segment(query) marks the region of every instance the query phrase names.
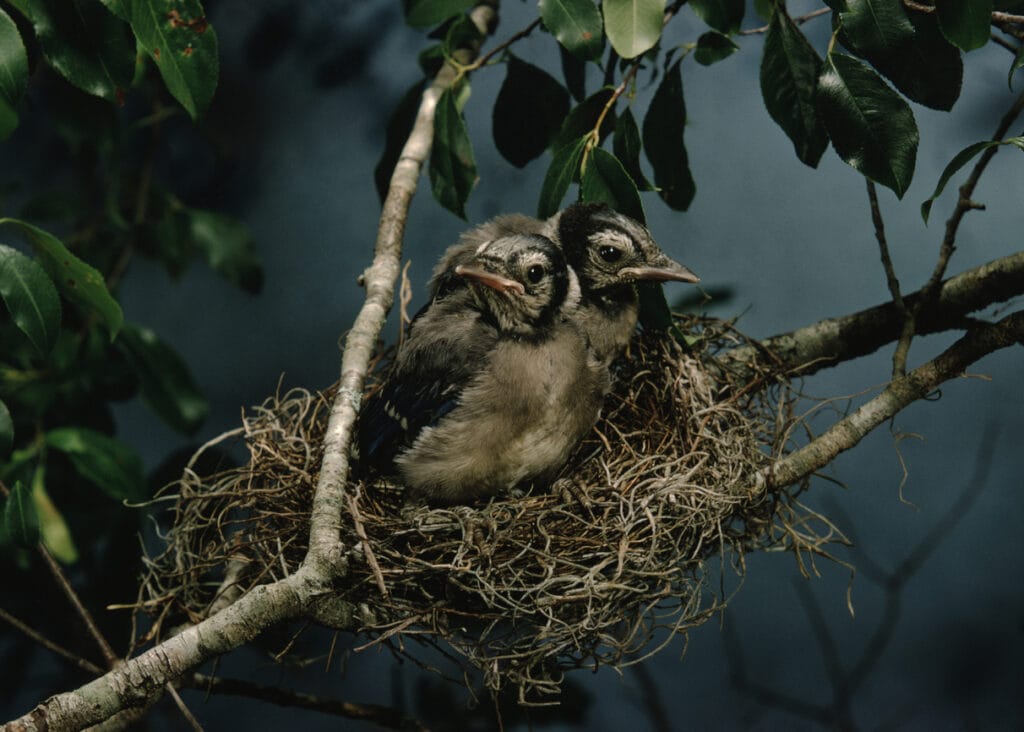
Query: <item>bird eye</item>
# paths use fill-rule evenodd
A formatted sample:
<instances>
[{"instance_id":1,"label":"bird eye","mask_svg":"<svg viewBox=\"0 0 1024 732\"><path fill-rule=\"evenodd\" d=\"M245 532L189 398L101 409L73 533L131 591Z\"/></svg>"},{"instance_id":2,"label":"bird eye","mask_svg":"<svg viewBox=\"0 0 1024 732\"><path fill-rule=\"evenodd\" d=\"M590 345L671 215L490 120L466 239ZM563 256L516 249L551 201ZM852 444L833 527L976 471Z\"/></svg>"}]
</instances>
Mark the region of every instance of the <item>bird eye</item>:
<instances>
[{"instance_id":1,"label":"bird eye","mask_svg":"<svg viewBox=\"0 0 1024 732\"><path fill-rule=\"evenodd\" d=\"M599 254L603 260L610 263L618 261L622 257L623 253L622 250L616 247L608 245L600 246Z\"/></svg>"},{"instance_id":2,"label":"bird eye","mask_svg":"<svg viewBox=\"0 0 1024 732\"><path fill-rule=\"evenodd\" d=\"M527 277L531 283L535 284L540 282L546 272L542 265L532 265L527 272Z\"/></svg>"}]
</instances>

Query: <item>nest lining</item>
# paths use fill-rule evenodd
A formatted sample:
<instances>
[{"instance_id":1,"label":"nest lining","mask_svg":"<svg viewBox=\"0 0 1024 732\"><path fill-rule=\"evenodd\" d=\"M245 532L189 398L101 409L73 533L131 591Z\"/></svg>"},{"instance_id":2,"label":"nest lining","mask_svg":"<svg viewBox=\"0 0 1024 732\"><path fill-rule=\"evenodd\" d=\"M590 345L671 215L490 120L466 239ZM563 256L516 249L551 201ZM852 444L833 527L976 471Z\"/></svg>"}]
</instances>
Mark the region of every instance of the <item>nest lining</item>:
<instances>
[{"instance_id":1,"label":"nest lining","mask_svg":"<svg viewBox=\"0 0 1024 732\"><path fill-rule=\"evenodd\" d=\"M722 607L727 599L709 588L709 560L729 561L740 573L744 551L782 547L819 553L836 536L830 523L798 504L799 486L750 495L751 477L782 452L793 423L791 394L783 381L770 388L750 388L751 380L736 384L716 363L715 353L740 338L725 322L689 317L680 326L703 337L689 350L664 333L642 333L617 366L616 383L598 423L554 485L480 505L439 508L403 505L401 487L350 481L341 541L355 553L339 596L362 609L363 634L401 654L416 657L416 639L456 662L480 669L488 689L517 688L523 703L535 703L558 691L563 672L572 667L623 666L647 656L674 635L702 623ZM305 553L312 497L332 391L320 395L292 389L243 415L243 426L223 438L243 436L251 456L248 465L203 477L191 467L163 493L175 503L165 551L149 561L138 606L157 618L150 634L158 637L166 620L196 622L244 591L296 571Z\"/></svg>"}]
</instances>

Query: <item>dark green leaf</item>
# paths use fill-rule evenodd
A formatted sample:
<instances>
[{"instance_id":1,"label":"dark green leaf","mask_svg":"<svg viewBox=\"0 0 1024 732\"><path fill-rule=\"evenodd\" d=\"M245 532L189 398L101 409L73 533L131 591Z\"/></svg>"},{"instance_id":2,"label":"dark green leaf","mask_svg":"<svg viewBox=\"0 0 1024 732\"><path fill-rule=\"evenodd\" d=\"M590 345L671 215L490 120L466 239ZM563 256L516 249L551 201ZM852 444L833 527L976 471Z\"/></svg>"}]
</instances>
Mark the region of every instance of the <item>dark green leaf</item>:
<instances>
[{"instance_id":1,"label":"dark green leaf","mask_svg":"<svg viewBox=\"0 0 1024 732\"><path fill-rule=\"evenodd\" d=\"M890 54L913 39L914 29L907 17L902 4L902 0L846 0L845 9L839 15L846 41L854 52L867 58L874 56Z\"/></svg>"},{"instance_id":2,"label":"dark green leaf","mask_svg":"<svg viewBox=\"0 0 1024 732\"><path fill-rule=\"evenodd\" d=\"M48 432L45 437L47 445L66 454L79 474L111 497L120 501L138 502L148 498L144 482L142 462L136 453L122 442L96 431L87 428L67 427Z\"/></svg>"},{"instance_id":3,"label":"dark green leaf","mask_svg":"<svg viewBox=\"0 0 1024 732\"><path fill-rule=\"evenodd\" d=\"M564 48L577 57L586 60L597 60L601 57L604 45L601 16L593 0L539 0L540 16L545 26Z\"/></svg>"},{"instance_id":4,"label":"dark green leaf","mask_svg":"<svg viewBox=\"0 0 1024 732\"><path fill-rule=\"evenodd\" d=\"M165 422L181 433L191 435L201 426L209 411L209 405L184 362L173 349L163 342L150 330L126 323L116 343L139 380L142 397Z\"/></svg>"},{"instance_id":5,"label":"dark green leaf","mask_svg":"<svg viewBox=\"0 0 1024 732\"><path fill-rule=\"evenodd\" d=\"M812 168L816 167L828 144L828 136L815 108L814 99L822 63L813 47L781 7L772 14L765 42L760 72L760 84L765 105L771 117L783 130L793 143L796 154L801 161Z\"/></svg>"},{"instance_id":6,"label":"dark green leaf","mask_svg":"<svg viewBox=\"0 0 1024 732\"><path fill-rule=\"evenodd\" d=\"M740 49L738 45L728 37L716 31L708 31L699 38L694 55L698 63L709 66L730 56Z\"/></svg>"},{"instance_id":7,"label":"dark green leaf","mask_svg":"<svg viewBox=\"0 0 1024 732\"><path fill-rule=\"evenodd\" d=\"M574 99L578 102L583 100L586 95L585 85L586 67L586 62L571 53L563 46L559 45L560 61L567 88Z\"/></svg>"},{"instance_id":8,"label":"dark green leaf","mask_svg":"<svg viewBox=\"0 0 1024 732\"><path fill-rule=\"evenodd\" d=\"M935 200L942 192L952 176L956 174L967 162L986 149L1005 144L1011 144L1024 151L1024 137L1016 137L993 141L982 141L968 146L959 152L947 165L941 174L933 194L921 204L921 213L923 220L927 224L931 208Z\"/></svg>"},{"instance_id":9,"label":"dark green leaf","mask_svg":"<svg viewBox=\"0 0 1024 732\"><path fill-rule=\"evenodd\" d=\"M0 398L0 458L6 459L12 449L14 437L14 427L11 415L5 403Z\"/></svg>"},{"instance_id":10,"label":"dark green leaf","mask_svg":"<svg viewBox=\"0 0 1024 732\"><path fill-rule=\"evenodd\" d=\"M551 76L539 68L510 55L507 75L498 94L493 110L492 126L496 147L505 159L517 167L521 167L543 153L565 119L570 107L568 92Z\"/></svg>"},{"instance_id":11,"label":"dark green leaf","mask_svg":"<svg viewBox=\"0 0 1024 732\"><path fill-rule=\"evenodd\" d=\"M640 164L641 143L639 131L631 111L627 108L619 118L613 138L613 151L627 172L637 185L640 190L653 190L653 186L648 182L643 173Z\"/></svg>"},{"instance_id":12,"label":"dark green leaf","mask_svg":"<svg viewBox=\"0 0 1024 732\"><path fill-rule=\"evenodd\" d=\"M130 6L131 24L140 45L155 63L168 90L195 120L205 113L216 89L219 71L218 44L216 34L209 24L200 0L126 0Z\"/></svg>"},{"instance_id":13,"label":"dark green leaf","mask_svg":"<svg viewBox=\"0 0 1024 732\"><path fill-rule=\"evenodd\" d=\"M477 26L468 15L463 14L456 17L447 27L442 45L442 53L449 57L453 56L458 49L467 47L473 43L479 43L483 37Z\"/></svg>"},{"instance_id":14,"label":"dark green leaf","mask_svg":"<svg viewBox=\"0 0 1024 732\"><path fill-rule=\"evenodd\" d=\"M24 93L28 79L28 62L26 52L20 34L14 21L0 7L0 100L4 100L11 107L17 104Z\"/></svg>"},{"instance_id":15,"label":"dark green leaf","mask_svg":"<svg viewBox=\"0 0 1024 732\"><path fill-rule=\"evenodd\" d=\"M406 92L389 118L385 135L385 146L374 172L375 185L382 203L386 197L394 170L406 141L414 125L423 93L423 82L421 80L414 83Z\"/></svg>"},{"instance_id":16,"label":"dark green leaf","mask_svg":"<svg viewBox=\"0 0 1024 732\"><path fill-rule=\"evenodd\" d=\"M688 166L688 158L683 138L686 121L686 114L680 66L681 61L676 61L667 71L652 99L643 123L643 142L647 157L654 170L654 182L660 196L674 210L687 210L697 190Z\"/></svg>"},{"instance_id":17,"label":"dark green leaf","mask_svg":"<svg viewBox=\"0 0 1024 732\"><path fill-rule=\"evenodd\" d=\"M1008 77L1008 84L1010 89L1012 90L1012 82L1015 72L1024 66L1024 44L1022 44L1016 54L1014 61L1011 66Z\"/></svg>"},{"instance_id":18,"label":"dark green leaf","mask_svg":"<svg viewBox=\"0 0 1024 732\"><path fill-rule=\"evenodd\" d=\"M738 31L744 15L745 5L745 0L688 0L694 11L707 25L723 34L733 34Z\"/></svg>"},{"instance_id":19,"label":"dark green leaf","mask_svg":"<svg viewBox=\"0 0 1024 732\"><path fill-rule=\"evenodd\" d=\"M108 10L122 20L129 21L129 13L128 4L131 0L100 0Z\"/></svg>"},{"instance_id":20,"label":"dark green leaf","mask_svg":"<svg viewBox=\"0 0 1024 732\"><path fill-rule=\"evenodd\" d=\"M96 269L79 259L68 250L62 242L47 232L20 220L9 218L0 218L0 224L9 224L17 227L33 246L44 269L56 285L61 294L86 314L94 313L100 317L113 340L123 322L123 313L117 301L111 296L101 275Z\"/></svg>"},{"instance_id":21,"label":"dark green leaf","mask_svg":"<svg viewBox=\"0 0 1024 732\"><path fill-rule=\"evenodd\" d=\"M599 147L593 149L585 163L585 168L581 175L580 200L587 202L601 202L641 223L645 222L645 216L637 188L619 161L610 153Z\"/></svg>"},{"instance_id":22,"label":"dark green leaf","mask_svg":"<svg viewBox=\"0 0 1024 732\"><path fill-rule=\"evenodd\" d=\"M958 99L962 83L963 67L960 51L949 44L939 30L934 14L913 13L908 16L913 32L894 45L887 47L866 43L861 47L843 30L839 39L856 54L866 59L900 91L910 99L932 108L948 111ZM902 6L892 12L903 13Z\"/></svg>"},{"instance_id":23,"label":"dark green leaf","mask_svg":"<svg viewBox=\"0 0 1024 732\"><path fill-rule=\"evenodd\" d=\"M4 99L0 97L0 142L4 141L17 128L18 122L18 115L9 103Z\"/></svg>"},{"instance_id":24,"label":"dark green leaf","mask_svg":"<svg viewBox=\"0 0 1024 732\"><path fill-rule=\"evenodd\" d=\"M128 27L97 0L9 0L32 24L44 56L51 67L75 86L89 94L120 103L133 78L135 65L135 50Z\"/></svg>"},{"instance_id":25,"label":"dark green leaf","mask_svg":"<svg viewBox=\"0 0 1024 732\"><path fill-rule=\"evenodd\" d=\"M445 60L444 44L438 43L423 49L418 55L418 63L425 78L433 78L444 64Z\"/></svg>"},{"instance_id":26,"label":"dark green leaf","mask_svg":"<svg viewBox=\"0 0 1024 732\"><path fill-rule=\"evenodd\" d=\"M27 549L33 548L39 540L39 525L37 512L31 496L31 490L21 482L17 482L4 502L3 519L3 533L6 540L15 546Z\"/></svg>"},{"instance_id":27,"label":"dark green leaf","mask_svg":"<svg viewBox=\"0 0 1024 732\"><path fill-rule=\"evenodd\" d=\"M476 0L403 0L406 23L413 27L422 28L433 26L463 12L474 5Z\"/></svg>"},{"instance_id":28,"label":"dark green leaf","mask_svg":"<svg viewBox=\"0 0 1024 732\"><path fill-rule=\"evenodd\" d=\"M593 130L599 118L613 93L611 88L602 88L573 108L565 119L558 134L552 142L552 148L557 151ZM615 114L614 109L609 109L601 124L599 137L601 141L615 129Z\"/></svg>"},{"instance_id":29,"label":"dark green leaf","mask_svg":"<svg viewBox=\"0 0 1024 732\"><path fill-rule=\"evenodd\" d=\"M770 21L774 6L774 0L754 0L753 4L755 13L763 20L766 22Z\"/></svg>"},{"instance_id":30,"label":"dark green leaf","mask_svg":"<svg viewBox=\"0 0 1024 732\"><path fill-rule=\"evenodd\" d=\"M970 51L984 46L989 41L991 18L993 7L992 0L934 0L940 29L950 43L965 51Z\"/></svg>"},{"instance_id":31,"label":"dark green leaf","mask_svg":"<svg viewBox=\"0 0 1024 732\"><path fill-rule=\"evenodd\" d=\"M38 263L11 247L0 245L0 294L15 324L28 338L39 353L44 355L50 351L55 343L61 320L61 310L59 296L50 278Z\"/></svg>"},{"instance_id":32,"label":"dark green leaf","mask_svg":"<svg viewBox=\"0 0 1024 732\"><path fill-rule=\"evenodd\" d=\"M552 161L545 176L538 205L538 218L547 219L559 210L562 201L572 181L577 177L581 159L588 138L584 136L567 144L554 153Z\"/></svg>"},{"instance_id":33,"label":"dark green leaf","mask_svg":"<svg viewBox=\"0 0 1024 732\"><path fill-rule=\"evenodd\" d=\"M671 311L667 302L662 285L655 282L642 282L637 285L639 300L639 322L645 328L657 330L668 330L674 327Z\"/></svg>"},{"instance_id":34,"label":"dark green leaf","mask_svg":"<svg viewBox=\"0 0 1024 732\"><path fill-rule=\"evenodd\" d=\"M665 5L664 0L605 0L602 4L605 29L612 46L622 59L630 59L639 56L654 46L660 37L663 27L663 20Z\"/></svg>"},{"instance_id":35,"label":"dark green leaf","mask_svg":"<svg viewBox=\"0 0 1024 732\"><path fill-rule=\"evenodd\" d=\"M819 79L817 108L837 152L843 160L869 178L892 189L902 199L913 176L919 135L912 111L903 99L886 85L873 71L856 59L840 54L831 54Z\"/></svg>"},{"instance_id":36,"label":"dark green leaf","mask_svg":"<svg viewBox=\"0 0 1024 732\"><path fill-rule=\"evenodd\" d=\"M191 238L197 250L203 253L209 266L233 285L253 294L259 293L262 287L263 275L261 263L255 249L255 244L245 224L236 219L221 213L189 208L185 213L188 219Z\"/></svg>"},{"instance_id":37,"label":"dark green leaf","mask_svg":"<svg viewBox=\"0 0 1024 732\"><path fill-rule=\"evenodd\" d=\"M477 169L464 119L456 104L456 92L449 88L442 93L436 107L433 144L430 157L429 173L433 193L438 202L465 220L465 204L477 180Z\"/></svg>"}]
</instances>

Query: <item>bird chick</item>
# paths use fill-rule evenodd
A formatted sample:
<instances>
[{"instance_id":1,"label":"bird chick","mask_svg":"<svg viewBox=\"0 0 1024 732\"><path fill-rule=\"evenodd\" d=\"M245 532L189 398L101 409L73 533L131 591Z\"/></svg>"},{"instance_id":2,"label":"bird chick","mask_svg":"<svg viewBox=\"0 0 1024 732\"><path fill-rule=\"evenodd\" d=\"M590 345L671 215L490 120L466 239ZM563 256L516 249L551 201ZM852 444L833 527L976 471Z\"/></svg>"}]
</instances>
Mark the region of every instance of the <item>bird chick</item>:
<instances>
[{"instance_id":1,"label":"bird chick","mask_svg":"<svg viewBox=\"0 0 1024 732\"><path fill-rule=\"evenodd\" d=\"M454 273L455 268L472 257L477 249L495 236L519 233L544 235L563 249L569 268L577 274L581 288L581 301L574 314L577 325L591 344L593 354L598 361L608 365L625 349L636 328L639 311L639 302L635 283L673 281L697 283L700 279L686 267L668 257L658 246L647 229L641 224L601 203L576 203L545 221L518 214L500 216L464 233L457 243L448 248L435 269L430 285L431 297L442 298L465 285Z\"/></svg>"},{"instance_id":2,"label":"bird chick","mask_svg":"<svg viewBox=\"0 0 1024 732\"><path fill-rule=\"evenodd\" d=\"M432 303L415 319L385 384L363 407L358 428L360 460L387 474L397 473L412 495L433 503L462 503L493 495L503 490L553 478L595 422L609 385L607 368L593 360L586 339L572 320L580 292L575 276L567 267L562 252L543 236L516 234L481 243L472 256L453 266L450 274L466 284Z\"/></svg>"}]
</instances>

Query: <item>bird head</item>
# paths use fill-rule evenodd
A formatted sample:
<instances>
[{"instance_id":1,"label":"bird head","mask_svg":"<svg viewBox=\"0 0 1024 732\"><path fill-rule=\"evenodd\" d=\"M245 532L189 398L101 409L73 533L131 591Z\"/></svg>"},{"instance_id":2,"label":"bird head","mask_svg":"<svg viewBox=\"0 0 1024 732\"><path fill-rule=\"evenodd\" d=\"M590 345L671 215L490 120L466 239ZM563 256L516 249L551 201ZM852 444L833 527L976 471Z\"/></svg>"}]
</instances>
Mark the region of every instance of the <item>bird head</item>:
<instances>
[{"instance_id":1,"label":"bird head","mask_svg":"<svg viewBox=\"0 0 1024 732\"><path fill-rule=\"evenodd\" d=\"M663 282L667 281L698 282L699 278L688 268L668 257L654 241L647 229L638 222L600 203L577 203L567 208L560 215L557 223L558 235L568 263L579 276L584 293L593 294L628 287L639 281Z\"/></svg>"},{"instance_id":2,"label":"bird head","mask_svg":"<svg viewBox=\"0 0 1024 732\"><path fill-rule=\"evenodd\" d=\"M500 330L522 336L534 335L551 322L562 307L579 299L579 289L561 251L547 238L535 235L512 235L484 242L470 260L455 267L455 274L468 281L481 310L495 319Z\"/></svg>"}]
</instances>

